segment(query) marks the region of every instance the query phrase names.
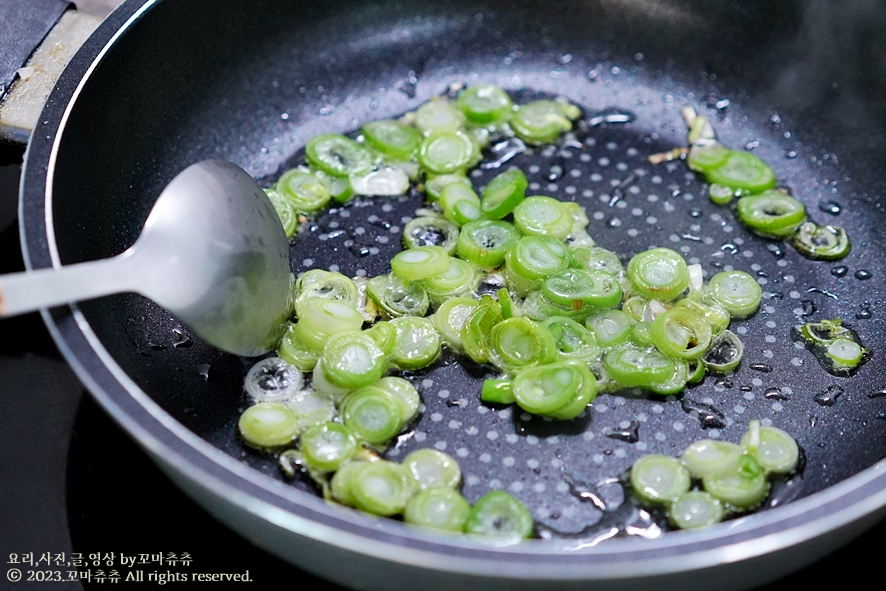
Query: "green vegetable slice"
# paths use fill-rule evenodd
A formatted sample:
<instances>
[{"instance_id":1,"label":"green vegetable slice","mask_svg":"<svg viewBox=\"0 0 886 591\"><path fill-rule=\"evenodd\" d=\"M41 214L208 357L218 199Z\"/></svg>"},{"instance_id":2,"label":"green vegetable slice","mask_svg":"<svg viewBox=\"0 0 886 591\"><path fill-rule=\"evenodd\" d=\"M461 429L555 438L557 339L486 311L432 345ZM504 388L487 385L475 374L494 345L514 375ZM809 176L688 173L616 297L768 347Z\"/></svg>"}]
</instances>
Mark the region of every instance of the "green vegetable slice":
<instances>
[{"instance_id":1,"label":"green vegetable slice","mask_svg":"<svg viewBox=\"0 0 886 591\"><path fill-rule=\"evenodd\" d=\"M508 94L498 86L486 84L467 88L457 97L457 105L471 122L479 124L496 124L509 120L512 113L513 103Z\"/></svg>"},{"instance_id":2,"label":"green vegetable slice","mask_svg":"<svg viewBox=\"0 0 886 591\"><path fill-rule=\"evenodd\" d=\"M281 446L291 443L299 433L298 417L287 405L281 402L262 402L249 407L241 415L238 422L239 430L245 441L251 445L262 448L269 448Z\"/></svg>"},{"instance_id":3,"label":"green vegetable slice","mask_svg":"<svg viewBox=\"0 0 886 591\"><path fill-rule=\"evenodd\" d=\"M702 357L705 366L715 373L724 373L732 371L740 364L743 356L743 345L740 340L735 334L728 330L724 330L713 339L709 348Z\"/></svg>"},{"instance_id":4,"label":"green vegetable slice","mask_svg":"<svg viewBox=\"0 0 886 591\"><path fill-rule=\"evenodd\" d=\"M494 404L509 404L517 402L513 392L513 380L505 379L485 379L481 391L481 401Z\"/></svg>"},{"instance_id":5,"label":"green vegetable slice","mask_svg":"<svg viewBox=\"0 0 886 591\"><path fill-rule=\"evenodd\" d=\"M401 513L405 508L407 503L415 491L407 470L400 465L387 461L368 462L351 475L349 488L355 507L372 514L383 516L389 516Z\"/></svg>"},{"instance_id":6,"label":"green vegetable slice","mask_svg":"<svg viewBox=\"0 0 886 591\"><path fill-rule=\"evenodd\" d=\"M393 274L374 276L367 284L367 295L374 301L391 317L412 316L422 316L427 312L429 305L429 296L419 282L407 282Z\"/></svg>"},{"instance_id":7,"label":"green vegetable slice","mask_svg":"<svg viewBox=\"0 0 886 591\"><path fill-rule=\"evenodd\" d=\"M572 260L570 251L563 243L552 238L540 236L526 236L518 240L507 252L504 258L505 265L504 270L505 276L518 295L525 297L531 290L540 288L544 278L560 272L569 267Z\"/></svg>"},{"instance_id":8,"label":"green vegetable slice","mask_svg":"<svg viewBox=\"0 0 886 591\"><path fill-rule=\"evenodd\" d=\"M351 459L357 451L357 441L346 426L331 421L308 429L300 436L300 449L309 468L323 472L334 472L344 463Z\"/></svg>"},{"instance_id":9,"label":"green vegetable slice","mask_svg":"<svg viewBox=\"0 0 886 591\"><path fill-rule=\"evenodd\" d=\"M624 387L645 387L671 379L675 371L675 361L654 349L642 349L629 346L624 346L610 351L604 357L604 365L609 377L615 380Z\"/></svg>"},{"instance_id":10,"label":"green vegetable slice","mask_svg":"<svg viewBox=\"0 0 886 591\"><path fill-rule=\"evenodd\" d=\"M350 303L343 301L315 297L304 301L301 307L301 315L294 328L294 332L299 342L306 347L315 351L322 351L331 337L337 334L361 330L364 321L362 314Z\"/></svg>"},{"instance_id":11,"label":"green vegetable slice","mask_svg":"<svg viewBox=\"0 0 886 591\"><path fill-rule=\"evenodd\" d=\"M366 148L355 141L341 134L331 133L315 136L308 141L305 148L305 157L311 165L330 175L338 177L363 175L371 171L374 164L373 156Z\"/></svg>"},{"instance_id":12,"label":"green vegetable slice","mask_svg":"<svg viewBox=\"0 0 886 591\"><path fill-rule=\"evenodd\" d=\"M723 471L727 471L736 464L740 456L744 453L742 447L733 443L708 439L702 439L691 443L684 451L680 458L682 463L694 478L700 478Z\"/></svg>"},{"instance_id":13,"label":"green vegetable slice","mask_svg":"<svg viewBox=\"0 0 886 591\"><path fill-rule=\"evenodd\" d=\"M480 198L472 188L459 183L451 183L441 190L439 201L443 209L445 218L461 226L468 222L480 217ZM473 211L476 215L471 219L463 220L466 212L465 207L473 206Z\"/></svg>"},{"instance_id":14,"label":"green vegetable slice","mask_svg":"<svg viewBox=\"0 0 886 591\"><path fill-rule=\"evenodd\" d=\"M422 104L415 112L415 126L426 136L441 132L454 132L462 129L466 123L466 117L459 108L450 101L443 99L435 99Z\"/></svg>"},{"instance_id":15,"label":"green vegetable slice","mask_svg":"<svg viewBox=\"0 0 886 591\"><path fill-rule=\"evenodd\" d=\"M528 510L518 499L503 491L493 490L486 494L477 501L472 508L464 529L467 533L497 538L507 542L515 543L532 535L534 524L532 516Z\"/></svg>"},{"instance_id":16,"label":"green vegetable slice","mask_svg":"<svg viewBox=\"0 0 886 591\"><path fill-rule=\"evenodd\" d=\"M367 142L378 151L398 159L407 160L413 157L417 151L422 141L422 135L415 129L396 120L387 119L371 121L362 125L361 130Z\"/></svg>"},{"instance_id":17,"label":"green vegetable slice","mask_svg":"<svg viewBox=\"0 0 886 591\"><path fill-rule=\"evenodd\" d=\"M421 403L421 399L417 390L413 384L404 378L396 376L388 376L381 379L373 385L380 388L391 394L398 403L401 411L401 424L406 425L413 421L418 415Z\"/></svg>"},{"instance_id":18,"label":"green vegetable slice","mask_svg":"<svg viewBox=\"0 0 886 591\"><path fill-rule=\"evenodd\" d=\"M291 239L297 233L298 225L298 216L291 202L277 189L266 189L264 190L279 216L287 238Z\"/></svg>"},{"instance_id":19,"label":"green vegetable slice","mask_svg":"<svg viewBox=\"0 0 886 591\"><path fill-rule=\"evenodd\" d=\"M670 506L668 514L670 522L676 527L683 529L694 529L711 526L722 521L725 516L725 509L718 499L703 491L689 491L676 499Z\"/></svg>"},{"instance_id":20,"label":"green vegetable slice","mask_svg":"<svg viewBox=\"0 0 886 591\"><path fill-rule=\"evenodd\" d=\"M627 267L626 274L634 290L641 295L650 299L654 298L664 301L670 301L678 297L689 285L689 272L685 261L681 255L671 249L663 248L655 248L635 255L630 261Z\"/></svg>"},{"instance_id":21,"label":"green vegetable slice","mask_svg":"<svg viewBox=\"0 0 886 591\"><path fill-rule=\"evenodd\" d=\"M686 360L700 357L711 346L712 334L711 327L704 318L688 308L676 307L657 316L651 326L651 336L654 344L661 352L672 357Z\"/></svg>"},{"instance_id":22,"label":"green vegetable slice","mask_svg":"<svg viewBox=\"0 0 886 591\"><path fill-rule=\"evenodd\" d=\"M525 317L517 317L501 321L493 326L490 335L491 350L490 355L490 361L504 371L510 372L517 371L525 367L550 363L556 358L557 352L556 344L550 332L539 324Z\"/></svg>"},{"instance_id":23,"label":"green vegetable slice","mask_svg":"<svg viewBox=\"0 0 886 591\"><path fill-rule=\"evenodd\" d=\"M438 201L443 189L450 184L455 183L460 184L468 188L472 189L472 184L470 179L461 173L452 173L439 175L429 179L425 184L424 189L430 201Z\"/></svg>"},{"instance_id":24,"label":"green vegetable slice","mask_svg":"<svg viewBox=\"0 0 886 591\"><path fill-rule=\"evenodd\" d=\"M439 487L419 491L413 496L406 505L404 513L404 521L411 524L434 529L455 532L461 532L464 528L471 511L470 503L458 492L448 487Z\"/></svg>"},{"instance_id":25,"label":"green vegetable slice","mask_svg":"<svg viewBox=\"0 0 886 591\"><path fill-rule=\"evenodd\" d=\"M444 343L456 352L463 352L462 330L467 320L475 308L479 306L479 301L468 297L457 297L444 301L433 315L433 322Z\"/></svg>"},{"instance_id":26,"label":"green vegetable slice","mask_svg":"<svg viewBox=\"0 0 886 591\"><path fill-rule=\"evenodd\" d=\"M586 319L586 327L594 333L599 346L609 348L619 345L627 341L630 336L633 323L632 319L623 311L614 309L600 310Z\"/></svg>"},{"instance_id":27,"label":"green vegetable slice","mask_svg":"<svg viewBox=\"0 0 886 591\"><path fill-rule=\"evenodd\" d=\"M815 260L835 260L843 258L849 254L851 247L848 235L842 227L828 225L818 226L811 222L804 222L800 226L793 238L793 245L802 255Z\"/></svg>"},{"instance_id":28,"label":"green vegetable slice","mask_svg":"<svg viewBox=\"0 0 886 591\"><path fill-rule=\"evenodd\" d=\"M759 421L750 421L748 432L742 438L741 445L760 465L766 472L780 474L789 474L796 470L799 460L799 448L794 438L781 429L769 426L761 426Z\"/></svg>"},{"instance_id":29,"label":"green vegetable slice","mask_svg":"<svg viewBox=\"0 0 886 591\"><path fill-rule=\"evenodd\" d=\"M455 489L460 486L462 477L460 468L457 461L446 453L433 449L426 448L413 451L403 459L402 464L409 472L417 487L422 490L431 488L444 487Z\"/></svg>"},{"instance_id":30,"label":"green vegetable slice","mask_svg":"<svg viewBox=\"0 0 886 591\"><path fill-rule=\"evenodd\" d=\"M603 248L583 246L581 247L573 248L572 253L575 260L585 269L605 272L616 277L623 269L622 263L616 254Z\"/></svg>"},{"instance_id":31,"label":"green vegetable slice","mask_svg":"<svg viewBox=\"0 0 886 591\"><path fill-rule=\"evenodd\" d=\"M528 181L524 173L519 168L510 168L493 178L482 190L481 210L484 216L490 219L500 219L511 213L523 200L525 196L525 191L528 186Z\"/></svg>"},{"instance_id":32,"label":"green vegetable slice","mask_svg":"<svg viewBox=\"0 0 886 591\"><path fill-rule=\"evenodd\" d=\"M744 318L752 314L758 309L762 299L762 288L752 275L742 271L735 270L719 272L712 277L709 284L710 295L727 310L733 318Z\"/></svg>"},{"instance_id":33,"label":"green vegetable slice","mask_svg":"<svg viewBox=\"0 0 886 591\"><path fill-rule=\"evenodd\" d=\"M447 272L450 266L450 257L444 248L437 246L423 246L404 250L395 255L391 262L392 273L406 281L415 281L441 275Z\"/></svg>"},{"instance_id":34,"label":"green vegetable slice","mask_svg":"<svg viewBox=\"0 0 886 591\"><path fill-rule=\"evenodd\" d=\"M299 340L295 332L295 325L291 324L284 335L278 348L278 356L303 371L311 371L313 370L320 355L321 351L312 349L302 344Z\"/></svg>"},{"instance_id":35,"label":"green vegetable slice","mask_svg":"<svg viewBox=\"0 0 886 591\"><path fill-rule=\"evenodd\" d=\"M492 328L502 320L500 305L490 297L484 296L478 306L469 312L464 321L460 334L462 346L466 355L476 362L482 364L490 361L491 353L490 341Z\"/></svg>"},{"instance_id":36,"label":"green vegetable slice","mask_svg":"<svg viewBox=\"0 0 886 591\"><path fill-rule=\"evenodd\" d=\"M743 197L738 200L736 213L739 221L758 234L766 237L779 238L793 235L804 221L806 216L804 204L793 197L777 191L767 191L758 195L752 195Z\"/></svg>"},{"instance_id":37,"label":"green vegetable slice","mask_svg":"<svg viewBox=\"0 0 886 591\"><path fill-rule=\"evenodd\" d=\"M643 500L650 503L665 504L672 502L690 490L691 480L688 470L675 458L663 455L651 454L639 458L633 465L630 471L630 484L635 494Z\"/></svg>"},{"instance_id":38,"label":"green vegetable slice","mask_svg":"<svg viewBox=\"0 0 886 591\"><path fill-rule=\"evenodd\" d=\"M596 338L592 332L571 318L558 316L553 316L541 323L553 336L558 350L559 356L565 360L572 360L588 362L599 357L600 349L597 344Z\"/></svg>"},{"instance_id":39,"label":"green vegetable slice","mask_svg":"<svg viewBox=\"0 0 886 591\"><path fill-rule=\"evenodd\" d=\"M434 174L442 174L453 173L474 165L480 155L480 149L475 140L463 131L439 131L425 138L421 145L418 155L418 161L424 169Z\"/></svg>"},{"instance_id":40,"label":"green vegetable slice","mask_svg":"<svg viewBox=\"0 0 886 591\"><path fill-rule=\"evenodd\" d=\"M408 222L404 228L403 240L405 248L413 248L423 246L438 246L445 249L449 255L454 255L459 231L458 226L443 217L427 216L415 217Z\"/></svg>"},{"instance_id":41,"label":"green vegetable slice","mask_svg":"<svg viewBox=\"0 0 886 591\"><path fill-rule=\"evenodd\" d=\"M403 426L401 405L394 395L383 389L375 386L368 386L355 390L346 396L341 405L341 416L344 424L356 438L373 445L385 444L400 432Z\"/></svg>"},{"instance_id":42,"label":"green vegetable slice","mask_svg":"<svg viewBox=\"0 0 886 591\"><path fill-rule=\"evenodd\" d=\"M737 459L736 463L727 469L703 477L702 481L705 491L730 506L738 510L747 510L752 509L760 505L768 494L770 486L764 470L754 458L748 455L742 455Z\"/></svg>"},{"instance_id":43,"label":"green vegetable slice","mask_svg":"<svg viewBox=\"0 0 886 591\"><path fill-rule=\"evenodd\" d=\"M418 317L402 317L393 319L389 321L396 331L395 345L390 357L391 362L395 367L405 370L414 370L430 365L441 353L441 338L430 319Z\"/></svg>"},{"instance_id":44,"label":"green vegetable slice","mask_svg":"<svg viewBox=\"0 0 886 591\"><path fill-rule=\"evenodd\" d=\"M687 163L690 169L706 173L715 168L723 166L726 162L732 151L728 148L718 143L710 144L699 144L691 146L687 160Z\"/></svg>"},{"instance_id":45,"label":"green vegetable slice","mask_svg":"<svg viewBox=\"0 0 886 591\"><path fill-rule=\"evenodd\" d=\"M708 167L704 172L709 183L714 183L752 193L759 193L773 188L776 183L775 173L769 165L752 153L736 150L730 150L725 159L719 166Z\"/></svg>"},{"instance_id":46,"label":"green vegetable slice","mask_svg":"<svg viewBox=\"0 0 886 591\"><path fill-rule=\"evenodd\" d=\"M572 130L572 121L580 117L580 111L577 107L564 102L549 100L538 100L519 107L512 117L510 123L515 134L525 142L536 145L553 142L561 133Z\"/></svg>"},{"instance_id":47,"label":"green vegetable slice","mask_svg":"<svg viewBox=\"0 0 886 591\"><path fill-rule=\"evenodd\" d=\"M545 279L542 285L542 293L547 300L553 303L579 310L587 306L598 308L611 308L621 303L622 289L616 278L606 272L572 268L562 271Z\"/></svg>"},{"instance_id":48,"label":"green vegetable slice","mask_svg":"<svg viewBox=\"0 0 886 591\"><path fill-rule=\"evenodd\" d=\"M316 175L300 169L293 169L283 174L276 184L276 189L290 204L296 212L308 214L318 211L328 204L332 196L329 183Z\"/></svg>"},{"instance_id":49,"label":"green vegetable slice","mask_svg":"<svg viewBox=\"0 0 886 591\"><path fill-rule=\"evenodd\" d=\"M584 382L583 376L579 368L584 366L574 365L568 362L560 362L526 368L518 372L513 382L513 393L518 405L529 412L535 414L549 414L565 406L577 396Z\"/></svg>"},{"instance_id":50,"label":"green vegetable slice","mask_svg":"<svg viewBox=\"0 0 886 591\"><path fill-rule=\"evenodd\" d=\"M478 276L474 268L469 262L451 256L449 268L441 274L424 279L422 283L430 299L432 305L436 307L455 297L469 296L477 288Z\"/></svg>"},{"instance_id":51,"label":"green vegetable slice","mask_svg":"<svg viewBox=\"0 0 886 591\"><path fill-rule=\"evenodd\" d=\"M306 303L315 298L340 301L350 304L356 308L358 307L360 300L359 290L353 280L339 273L316 269L312 269L300 275L295 284L295 312L297 317L303 317Z\"/></svg>"},{"instance_id":52,"label":"green vegetable slice","mask_svg":"<svg viewBox=\"0 0 886 591\"><path fill-rule=\"evenodd\" d=\"M508 222L493 220L477 220L465 224L461 229L457 243L457 252L459 257L484 269L494 269L500 266L505 259L506 253L516 244L520 234L515 227Z\"/></svg>"},{"instance_id":53,"label":"green vegetable slice","mask_svg":"<svg viewBox=\"0 0 886 591\"><path fill-rule=\"evenodd\" d=\"M322 365L322 372L314 371L315 387L319 388L318 373L322 373L323 379L334 386L351 390L372 384L381 378L387 368L387 358L372 337L364 332L356 331L341 333L330 338L325 347L318 363Z\"/></svg>"},{"instance_id":54,"label":"green vegetable slice","mask_svg":"<svg viewBox=\"0 0 886 591\"><path fill-rule=\"evenodd\" d=\"M559 200L545 196L532 196L524 199L513 209L514 225L525 235L536 236L545 236L560 241L564 240L569 234L573 226L573 219L569 210Z\"/></svg>"}]
</instances>

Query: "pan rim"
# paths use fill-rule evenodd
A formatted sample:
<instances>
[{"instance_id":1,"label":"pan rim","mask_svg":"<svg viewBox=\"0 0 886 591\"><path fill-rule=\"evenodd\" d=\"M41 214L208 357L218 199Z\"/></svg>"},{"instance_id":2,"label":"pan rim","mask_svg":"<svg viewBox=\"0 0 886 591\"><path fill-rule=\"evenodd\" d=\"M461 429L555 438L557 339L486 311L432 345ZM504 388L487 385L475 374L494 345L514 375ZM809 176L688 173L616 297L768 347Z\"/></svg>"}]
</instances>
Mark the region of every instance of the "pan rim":
<instances>
[{"instance_id":1,"label":"pan rim","mask_svg":"<svg viewBox=\"0 0 886 591\"><path fill-rule=\"evenodd\" d=\"M521 567L511 572L521 578L571 580L626 578L697 570L728 562L736 562L783 550L840 528L886 507L886 459L822 491L780 507L731 521L712 532L683 532L653 540L611 540L599 546L573 549L570 553L548 541L533 541L517 547L496 548L461 537L449 539L428 535L387 520L373 529L361 514L328 506L321 499L305 494L257 472L194 435L162 409L128 377L103 346L77 305L41 311L43 318L63 356L106 411L155 458L160 458L201 487L220 486L240 494L229 493L227 500L297 534L351 551L387 560L440 570L439 552L446 550L465 553L447 562L445 571L501 576L500 567L485 557L508 560ZM77 55L53 91L26 153L21 189L20 218L23 252L27 269L59 265L51 215L53 166L68 114L75 107L77 96L106 52L141 17L161 2L154 0L129 0L107 19ZM25 194L44 196L43 202L26 207ZM630 571L612 571L616 565L630 565ZM218 474L233 476L234 486ZM692 560L671 560L676 554ZM210 460L209 467L199 461L200 457ZM309 520L316 515L325 519L319 522Z\"/></svg>"}]
</instances>

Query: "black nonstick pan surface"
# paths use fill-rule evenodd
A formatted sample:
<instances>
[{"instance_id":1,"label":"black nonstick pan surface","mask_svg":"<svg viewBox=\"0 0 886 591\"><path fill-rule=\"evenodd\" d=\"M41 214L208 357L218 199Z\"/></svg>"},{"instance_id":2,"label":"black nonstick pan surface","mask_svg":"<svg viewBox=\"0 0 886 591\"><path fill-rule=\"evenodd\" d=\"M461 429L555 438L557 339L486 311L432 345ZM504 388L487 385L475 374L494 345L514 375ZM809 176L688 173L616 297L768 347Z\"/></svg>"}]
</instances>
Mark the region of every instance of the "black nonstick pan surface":
<instances>
[{"instance_id":1,"label":"black nonstick pan surface","mask_svg":"<svg viewBox=\"0 0 886 591\"><path fill-rule=\"evenodd\" d=\"M52 311L45 316L59 347L97 398L176 480L221 518L274 552L348 585L386 589L421 582L437 588L465 583L581 586L591 580L625 588L703 585L683 576L704 569L756 571L743 580L752 585L785 571L790 548L880 510L884 504L883 467L870 469L886 455L882 306L883 295L884 88L872 25L883 13L851 3L836 17L815 4L611 2L323 2L173 2L126 2L82 49L52 94L26 157L21 216L28 265L36 268L115 255L134 241L160 188L188 163L211 157L232 159L267 186L299 160L304 141L317 132L354 130L365 120L399 115L458 83L494 82L526 101L540 94L565 96L584 110L573 138L553 147L517 153L508 145L488 157L522 167L534 192L576 201L586 208L596 242L627 257L655 245L672 247L710 274L730 267L756 274L765 294L760 313L733 325L745 344L745 360L734 376L706 381L673 398L627 392L599 396L584 417L562 424L524 415L518 409L480 405L477 393L487 371L446 354L434 366L411 376L425 400L422 416L388 453L392 460L420 447L435 447L459 458L469 501L496 487L516 493L533 512L541 540L516 549L479 549L467 541L442 539L322 504L308 478L284 479L273 459L241 446L234 425L247 401L240 384L251 363L205 346L166 312L140 296L125 294ZM618 479L637 457L647 453L675 454L702 436L737 441L752 418L792 432L805 452L802 473L777 485L764 510L699 534L663 533L661 516L640 511L626 498ZM701 182L680 162L651 166L646 157L685 143L680 108L686 104L713 118L723 143L756 151L805 204L812 220L845 226L853 241L853 252L839 263L809 262L788 246L754 237L737 223L730 209L711 205ZM309 220L292 244L293 272L330 267L348 275L381 274L398 248L403 225L423 203L414 192L402 199L359 199ZM795 323L838 317L851 325L873 356L851 379L830 376L789 335ZM481 187L498 169L478 170L473 183ZM756 541L785 531L794 532L770 546Z\"/></svg>"}]
</instances>

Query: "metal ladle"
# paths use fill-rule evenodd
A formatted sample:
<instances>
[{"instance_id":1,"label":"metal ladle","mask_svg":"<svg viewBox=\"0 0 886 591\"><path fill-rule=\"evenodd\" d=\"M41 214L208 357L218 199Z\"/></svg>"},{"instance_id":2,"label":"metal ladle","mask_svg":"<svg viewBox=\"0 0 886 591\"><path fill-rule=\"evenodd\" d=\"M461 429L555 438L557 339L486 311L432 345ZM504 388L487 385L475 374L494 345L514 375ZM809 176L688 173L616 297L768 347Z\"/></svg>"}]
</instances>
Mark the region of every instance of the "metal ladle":
<instances>
[{"instance_id":1,"label":"metal ladle","mask_svg":"<svg viewBox=\"0 0 886 591\"><path fill-rule=\"evenodd\" d=\"M177 175L161 192L135 245L115 257L65 266L0 276L0 317L24 313L51 306L122 292L136 292L148 297L174 314L197 335L220 349L243 356L259 355L273 349L285 328L291 305L291 275L288 240L272 203L250 175L236 165L222 160L209 160L193 164Z\"/></svg>"}]
</instances>

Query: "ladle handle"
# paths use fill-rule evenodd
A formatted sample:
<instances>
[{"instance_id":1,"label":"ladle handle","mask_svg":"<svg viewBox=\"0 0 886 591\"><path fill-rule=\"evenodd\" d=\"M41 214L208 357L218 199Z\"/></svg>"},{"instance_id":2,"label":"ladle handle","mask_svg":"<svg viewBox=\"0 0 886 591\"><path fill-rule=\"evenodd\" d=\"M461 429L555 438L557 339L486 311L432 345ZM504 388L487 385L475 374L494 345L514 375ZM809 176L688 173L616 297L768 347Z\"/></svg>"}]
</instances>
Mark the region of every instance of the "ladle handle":
<instances>
[{"instance_id":1,"label":"ladle handle","mask_svg":"<svg viewBox=\"0 0 886 591\"><path fill-rule=\"evenodd\" d=\"M127 251L116 257L70 265L59 268L50 268L5 275L0 275L0 317L11 316L34 311L39 309L116 293L133 290L133 266L126 263L131 252Z\"/></svg>"}]
</instances>

